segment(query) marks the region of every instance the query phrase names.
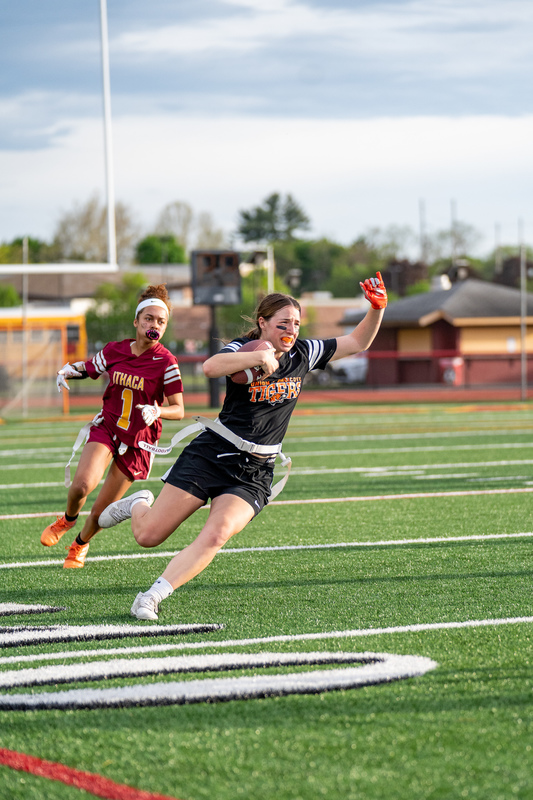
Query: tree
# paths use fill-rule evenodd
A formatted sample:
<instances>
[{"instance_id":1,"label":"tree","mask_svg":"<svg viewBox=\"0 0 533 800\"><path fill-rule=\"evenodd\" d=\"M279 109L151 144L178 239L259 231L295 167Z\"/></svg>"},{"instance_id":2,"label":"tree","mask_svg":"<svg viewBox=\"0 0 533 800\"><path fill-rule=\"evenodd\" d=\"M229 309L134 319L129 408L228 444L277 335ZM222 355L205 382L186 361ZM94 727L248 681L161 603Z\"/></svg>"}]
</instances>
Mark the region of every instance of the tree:
<instances>
[{"instance_id":1,"label":"tree","mask_svg":"<svg viewBox=\"0 0 533 800\"><path fill-rule=\"evenodd\" d=\"M241 335L254 326L253 319L255 310L261 298L267 294L267 277L264 270L253 270L250 274L243 277L241 281L241 290L242 300L239 305L233 305L221 306L216 309L220 338L224 341L229 341L233 338ZM277 274L274 281L274 290L283 293L289 293L289 288Z\"/></svg>"},{"instance_id":2,"label":"tree","mask_svg":"<svg viewBox=\"0 0 533 800\"><path fill-rule=\"evenodd\" d=\"M420 280L407 288L405 295L408 296L412 296L429 292L431 289L431 282L428 280Z\"/></svg>"},{"instance_id":3,"label":"tree","mask_svg":"<svg viewBox=\"0 0 533 800\"><path fill-rule=\"evenodd\" d=\"M294 232L297 230L308 230L310 227L310 219L300 206L294 199L291 194L287 194L282 211L283 239L288 240L294 239Z\"/></svg>"},{"instance_id":4,"label":"tree","mask_svg":"<svg viewBox=\"0 0 533 800\"><path fill-rule=\"evenodd\" d=\"M133 338L133 322L138 301L138 297L147 284L145 276L140 273L132 273L126 272L119 284L104 283L99 286L94 294L95 306L87 311L86 318L87 333L89 342L94 349L99 349L109 341Z\"/></svg>"},{"instance_id":5,"label":"tree","mask_svg":"<svg viewBox=\"0 0 533 800\"><path fill-rule=\"evenodd\" d=\"M187 260L187 255L182 245L178 242L174 236L166 235L167 236L152 234L147 236L137 244L136 251L136 259L139 264L184 264Z\"/></svg>"},{"instance_id":6,"label":"tree","mask_svg":"<svg viewBox=\"0 0 533 800\"><path fill-rule=\"evenodd\" d=\"M158 216L154 233L164 236L172 236L188 251L194 216L193 210L188 203L180 201L173 201L165 206Z\"/></svg>"},{"instance_id":7,"label":"tree","mask_svg":"<svg viewBox=\"0 0 533 800\"><path fill-rule=\"evenodd\" d=\"M22 301L15 287L10 284L0 284L0 307L14 307L22 305Z\"/></svg>"},{"instance_id":8,"label":"tree","mask_svg":"<svg viewBox=\"0 0 533 800\"><path fill-rule=\"evenodd\" d=\"M451 229L446 229L438 231L427 237L428 260L433 261L441 261L445 259L451 259L459 257L464 257L476 247L482 237L479 231L473 226L467 223L456 221Z\"/></svg>"},{"instance_id":9,"label":"tree","mask_svg":"<svg viewBox=\"0 0 533 800\"><path fill-rule=\"evenodd\" d=\"M308 216L289 193L284 201L279 193L273 193L263 201L263 205L247 210L240 210L239 215L238 233L244 242L259 242L290 241L294 239L295 230L307 230L310 226L310 220Z\"/></svg>"},{"instance_id":10,"label":"tree","mask_svg":"<svg viewBox=\"0 0 533 800\"><path fill-rule=\"evenodd\" d=\"M276 270L287 283L292 284L291 275L299 271L299 286L293 286L293 293L300 294L304 292L329 291L336 295L343 296L345 287L351 286L348 296L353 296L358 286L348 258L349 252L346 247L326 239L321 239L316 241L295 239L294 240L276 243L275 250ZM352 272L351 285L350 282L350 272Z\"/></svg>"},{"instance_id":11,"label":"tree","mask_svg":"<svg viewBox=\"0 0 533 800\"><path fill-rule=\"evenodd\" d=\"M196 223L196 249L224 249L226 246L226 238L222 229L216 228L214 222L212 215L208 212L199 212Z\"/></svg>"},{"instance_id":12,"label":"tree","mask_svg":"<svg viewBox=\"0 0 533 800\"><path fill-rule=\"evenodd\" d=\"M359 283L354 272L354 267L344 263L340 263L333 265L330 276L327 282L327 290L335 297L353 297L359 293Z\"/></svg>"},{"instance_id":13,"label":"tree","mask_svg":"<svg viewBox=\"0 0 533 800\"><path fill-rule=\"evenodd\" d=\"M196 215L193 209L188 203L181 201L173 201L165 206L158 216L154 231L157 236L171 236L188 252L194 235L194 249L222 249L227 246L226 237L223 230L216 227L211 213L204 211L200 212Z\"/></svg>"},{"instance_id":14,"label":"tree","mask_svg":"<svg viewBox=\"0 0 533 800\"><path fill-rule=\"evenodd\" d=\"M364 235L364 239L369 248L375 251L379 259L385 262L394 259L403 259L407 257L410 251L417 241L416 233L408 226L389 225L385 228L375 227L369 228Z\"/></svg>"},{"instance_id":15,"label":"tree","mask_svg":"<svg viewBox=\"0 0 533 800\"><path fill-rule=\"evenodd\" d=\"M40 263L49 263L57 260L58 257L57 248L37 238L27 237L28 245L28 261L33 264ZM9 264L23 264L23 237L16 237L12 242L0 244L0 263Z\"/></svg>"},{"instance_id":16,"label":"tree","mask_svg":"<svg viewBox=\"0 0 533 800\"><path fill-rule=\"evenodd\" d=\"M57 248L59 258L92 262L107 262L107 208L101 205L97 196L93 196L84 204L75 204L72 210L63 214L58 221L54 236L54 243ZM115 215L117 258L118 263L127 263L131 261L135 243L139 235L139 230L131 211L120 202L115 205Z\"/></svg>"}]
</instances>

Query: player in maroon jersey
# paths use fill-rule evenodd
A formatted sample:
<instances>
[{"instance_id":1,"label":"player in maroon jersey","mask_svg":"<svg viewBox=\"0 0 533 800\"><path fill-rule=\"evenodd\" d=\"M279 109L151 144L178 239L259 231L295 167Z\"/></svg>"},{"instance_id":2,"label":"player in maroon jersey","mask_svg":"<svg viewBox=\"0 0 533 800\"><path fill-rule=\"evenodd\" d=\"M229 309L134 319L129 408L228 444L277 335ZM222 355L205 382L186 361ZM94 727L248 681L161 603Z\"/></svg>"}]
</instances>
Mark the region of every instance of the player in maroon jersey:
<instances>
[{"instance_id":1,"label":"player in maroon jersey","mask_svg":"<svg viewBox=\"0 0 533 800\"><path fill-rule=\"evenodd\" d=\"M66 365L58 372L57 389L68 388L67 379L88 377L96 379L106 372L110 379L103 395L103 408L91 423L87 441L82 451L73 481L69 488L65 513L43 531L40 542L45 546L55 545L67 530L73 527L88 496L97 486L109 467L104 483L80 532L69 549L63 568L83 568L91 538L101 529L98 523L99 515L108 504L120 499L135 480L144 480L149 476L153 455L137 446L140 440L155 444L160 437L162 426L161 419L180 420L184 417L183 388L177 360L159 341L167 326L170 314L170 304L166 286L162 285L148 287L141 295L133 323L136 330L135 339L109 343L90 360ZM152 493L144 489L143 496L153 499Z\"/></svg>"},{"instance_id":2,"label":"player in maroon jersey","mask_svg":"<svg viewBox=\"0 0 533 800\"><path fill-rule=\"evenodd\" d=\"M110 505L100 516L98 524L107 529L130 517L135 540L143 547L154 547L165 541L179 525L211 499L209 515L196 539L178 553L147 592L139 592L130 611L137 619L157 620L159 605L178 587L189 581L205 569L229 538L243 529L271 498L274 466L277 455L281 455L281 445L307 372L315 368L324 369L328 362L366 350L378 332L387 302L386 290L379 271L376 278L367 279L361 286L371 305L366 315L350 334L330 339L299 339L300 307L295 298L277 293L267 295L257 308L254 329L228 344L204 362L204 372L208 378L226 377L226 396L218 420L202 420L203 432L184 448L174 465L163 477L164 485L152 509L150 500L137 492ZM248 384L234 384L229 375L260 366L264 375ZM243 343L259 339L270 343L270 347L253 351L240 351Z\"/></svg>"}]
</instances>

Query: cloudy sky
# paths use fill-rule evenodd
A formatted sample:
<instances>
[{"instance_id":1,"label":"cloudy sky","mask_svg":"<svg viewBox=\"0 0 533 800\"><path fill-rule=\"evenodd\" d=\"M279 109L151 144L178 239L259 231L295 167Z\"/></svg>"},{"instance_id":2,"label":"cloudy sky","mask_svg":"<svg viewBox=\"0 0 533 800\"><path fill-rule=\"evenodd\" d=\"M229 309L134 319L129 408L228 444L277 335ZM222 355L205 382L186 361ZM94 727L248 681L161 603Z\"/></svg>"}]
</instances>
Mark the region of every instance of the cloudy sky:
<instances>
[{"instance_id":1,"label":"cloudy sky","mask_svg":"<svg viewBox=\"0 0 533 800\"><path fill-rule=\"evenodd\" d=\"M488 253L496 242L516 244L521 219L526 241L533 244L533 2L527 0L192 0L107 0L108 16L115 193L133 212L146 234L167 202L187 201L196 212L207 211L228 234L236 230L239 210L258 205L271 192L291 193L312 219L311 236L327 236L346 245L373 226L408 225L418 232L422 213L428 233L450 227L453 207L458 220L474 225L483 234L478 253ZM105 202L104 143L99 0L17 0L0 6L0 242L25 234L51 240L59 215L96 194Z\"/></svg>"}]
</instances>

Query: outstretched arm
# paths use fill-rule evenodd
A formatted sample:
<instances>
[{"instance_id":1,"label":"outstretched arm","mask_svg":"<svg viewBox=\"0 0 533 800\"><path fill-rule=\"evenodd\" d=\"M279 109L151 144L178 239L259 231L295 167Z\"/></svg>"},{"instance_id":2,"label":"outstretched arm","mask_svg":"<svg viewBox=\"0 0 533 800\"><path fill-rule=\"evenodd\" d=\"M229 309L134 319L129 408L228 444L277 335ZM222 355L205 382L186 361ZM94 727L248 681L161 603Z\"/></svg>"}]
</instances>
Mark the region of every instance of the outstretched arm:
<instances>
[{"instance_id":1,"label":"outstretched arm","mask_svg":"<svg viewBox=\"0 0 533 800\"><path fill-rule=\"evenodd\" d=\"M337 349L332 361L337 360L343 357L356 354L365 350L371 345L380 327L387 301L387 292L380 272L376 272L376 277L365 280L360 285L366 298L372 304L366 315L351 333L337 338Z\"/></svg>"},{"instance_id":2,"label":"outstretched arm","mask_svg":"<svg viewBox=\"0 0 533 800\"><path fill-rule=\"evenodd\" d=\"M68 362L57 372L56 383L59 393L62 387L70 391L70 388L67 382L67 379L83 379L88 377L88 376L85 366L85 362L81 361L72 364Z\"/></svg>"}]
</instances>

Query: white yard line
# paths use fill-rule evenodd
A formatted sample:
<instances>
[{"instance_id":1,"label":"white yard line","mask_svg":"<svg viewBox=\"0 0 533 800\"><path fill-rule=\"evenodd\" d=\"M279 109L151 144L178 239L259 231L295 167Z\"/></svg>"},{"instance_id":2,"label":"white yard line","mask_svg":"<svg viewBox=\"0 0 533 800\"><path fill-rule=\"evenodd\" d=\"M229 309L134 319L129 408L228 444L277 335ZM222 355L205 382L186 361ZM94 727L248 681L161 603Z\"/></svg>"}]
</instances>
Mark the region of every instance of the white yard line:
<instances>
[{"instance_id":1,"label":"white yard line","mask_svg":"<svg viewBox=\"0 0 533 800\"><path fill-rule=\"evenodd\" d=\"M268 506L298 505L332 503L373 501L415 499L426 499L436 497L470 496L529 493L533 492L533 487L514 488L508 488L480 490L471 490L443 492L424 492L397 494L342 497L336 498L320 498L272 501ZM51 511L22 514L8 514L0 515L0 520L43 518L61 515L64 511ZM83 512L79 515L86 515L90 512ZM205 510L210 506L204 506ZM152 480L160 480L156 478Z\"/></svg>"},{"instance_id":2,"label":"white yard line","mask_svg":"<svg viewBox=\"0 0 533 800\"><path fill-rule=\"evenodd\" d=\"M416 633L439 630L468 629L533 623L533 616L431 623L375 628L320 632L216 641L186 642L127 647L107 648L1 657L0 664L8 664L70 659L82 659L105 656L188 650L198 650L249 646L276 643L289 643L299 641L313 641L337 639L345 639L393 634Z\"/></svg>"},{"instance_id":3,"label":"white yard line","mask_svg":"<svg viewBox=\"0 0 533 800\"><path fill-rule=\"evenodd\" d=\"M486 534L467 536L459 536L389 540L384 540L356 542L338 542L321 544L270 546L243 548L223 548L216 555L235 555L247 553L318 550L342 548L381 547L390 547L423 544L427 545L454 542L484 541L527 538L533 537L533 532L522 532L518 533L494 534ZM132 554L117 554L102 556L87 557L86 562L100 562L104 561L149 559L158 558L171 558L176 554L177 550L172 551L144 552ZM62 565L64 560L48 559L50 560L19 562L6 562L0 564L0 569L7 569L57 566Z\"/></svg>"},{"instance_id":4,"label":"white yard line","mask_svg":"<svg viewBox=\"0 0 533 800\"><path fill-rule=\"evenodd\" d=\"M389 473L401 473L431 469L473 468L529 465L533 464L533 458L529 459L521 459L486 461L462 462L410 465L372 466L335 468L320 467L310 468L293 466L291 475L326 474L330 472ZM293 464L296 459L311 457L329 456L334 455L339 456L358 455L360 451L351 451L343 450L342 452L336 451L314 451L292 454ZM2 466L0 470L39 469L64 468L64 462L48 462L23 466L17 464L13 465ZM157 464L162 465L173 464L175 460L174 456L157 458ZM36 486L40 484L5 484L0 487L5 488L19 488L23 486ZM59 480L56 485L64 485ZM160 480L160 478L152 478L149 480Z\"/></svg>"},{"instance_id":5,"label":"white yard line","mask_svg":"<svg viewBox=\"0 0 533 800\"><path fill-rule=\"evenodd\" d=\"M517 466L529 465L533 464L533 459L520 459L516 460L503 460L484 462L455 462L447 464L430 464L370 467L372 466L331 468L321 467L314 468L302 467L293 467L291 476L303 476L337 474L374 474L386 473L393 474L397 473L401 475L407 471L430 469L451 469L464 468L478 469L482 467ZM50 488L64 486L64 481L0 484L0 490L10 490L32 488ZM306 456L331 455L340 455L333 451L329 453L315 453L305 454ZM174 458L158 459L159 464L173 463ZM361 451L343 451L342 455L361 455ZM161 477L152 477L146 480L150 482L161 481ZM296 454L293 458L298 458L301 454ZM47 464L47 469L54 465ZM26 469L32 469L29 465ZM64 466L60 463L59 468Z\"/></svg>"}]
</instances>

